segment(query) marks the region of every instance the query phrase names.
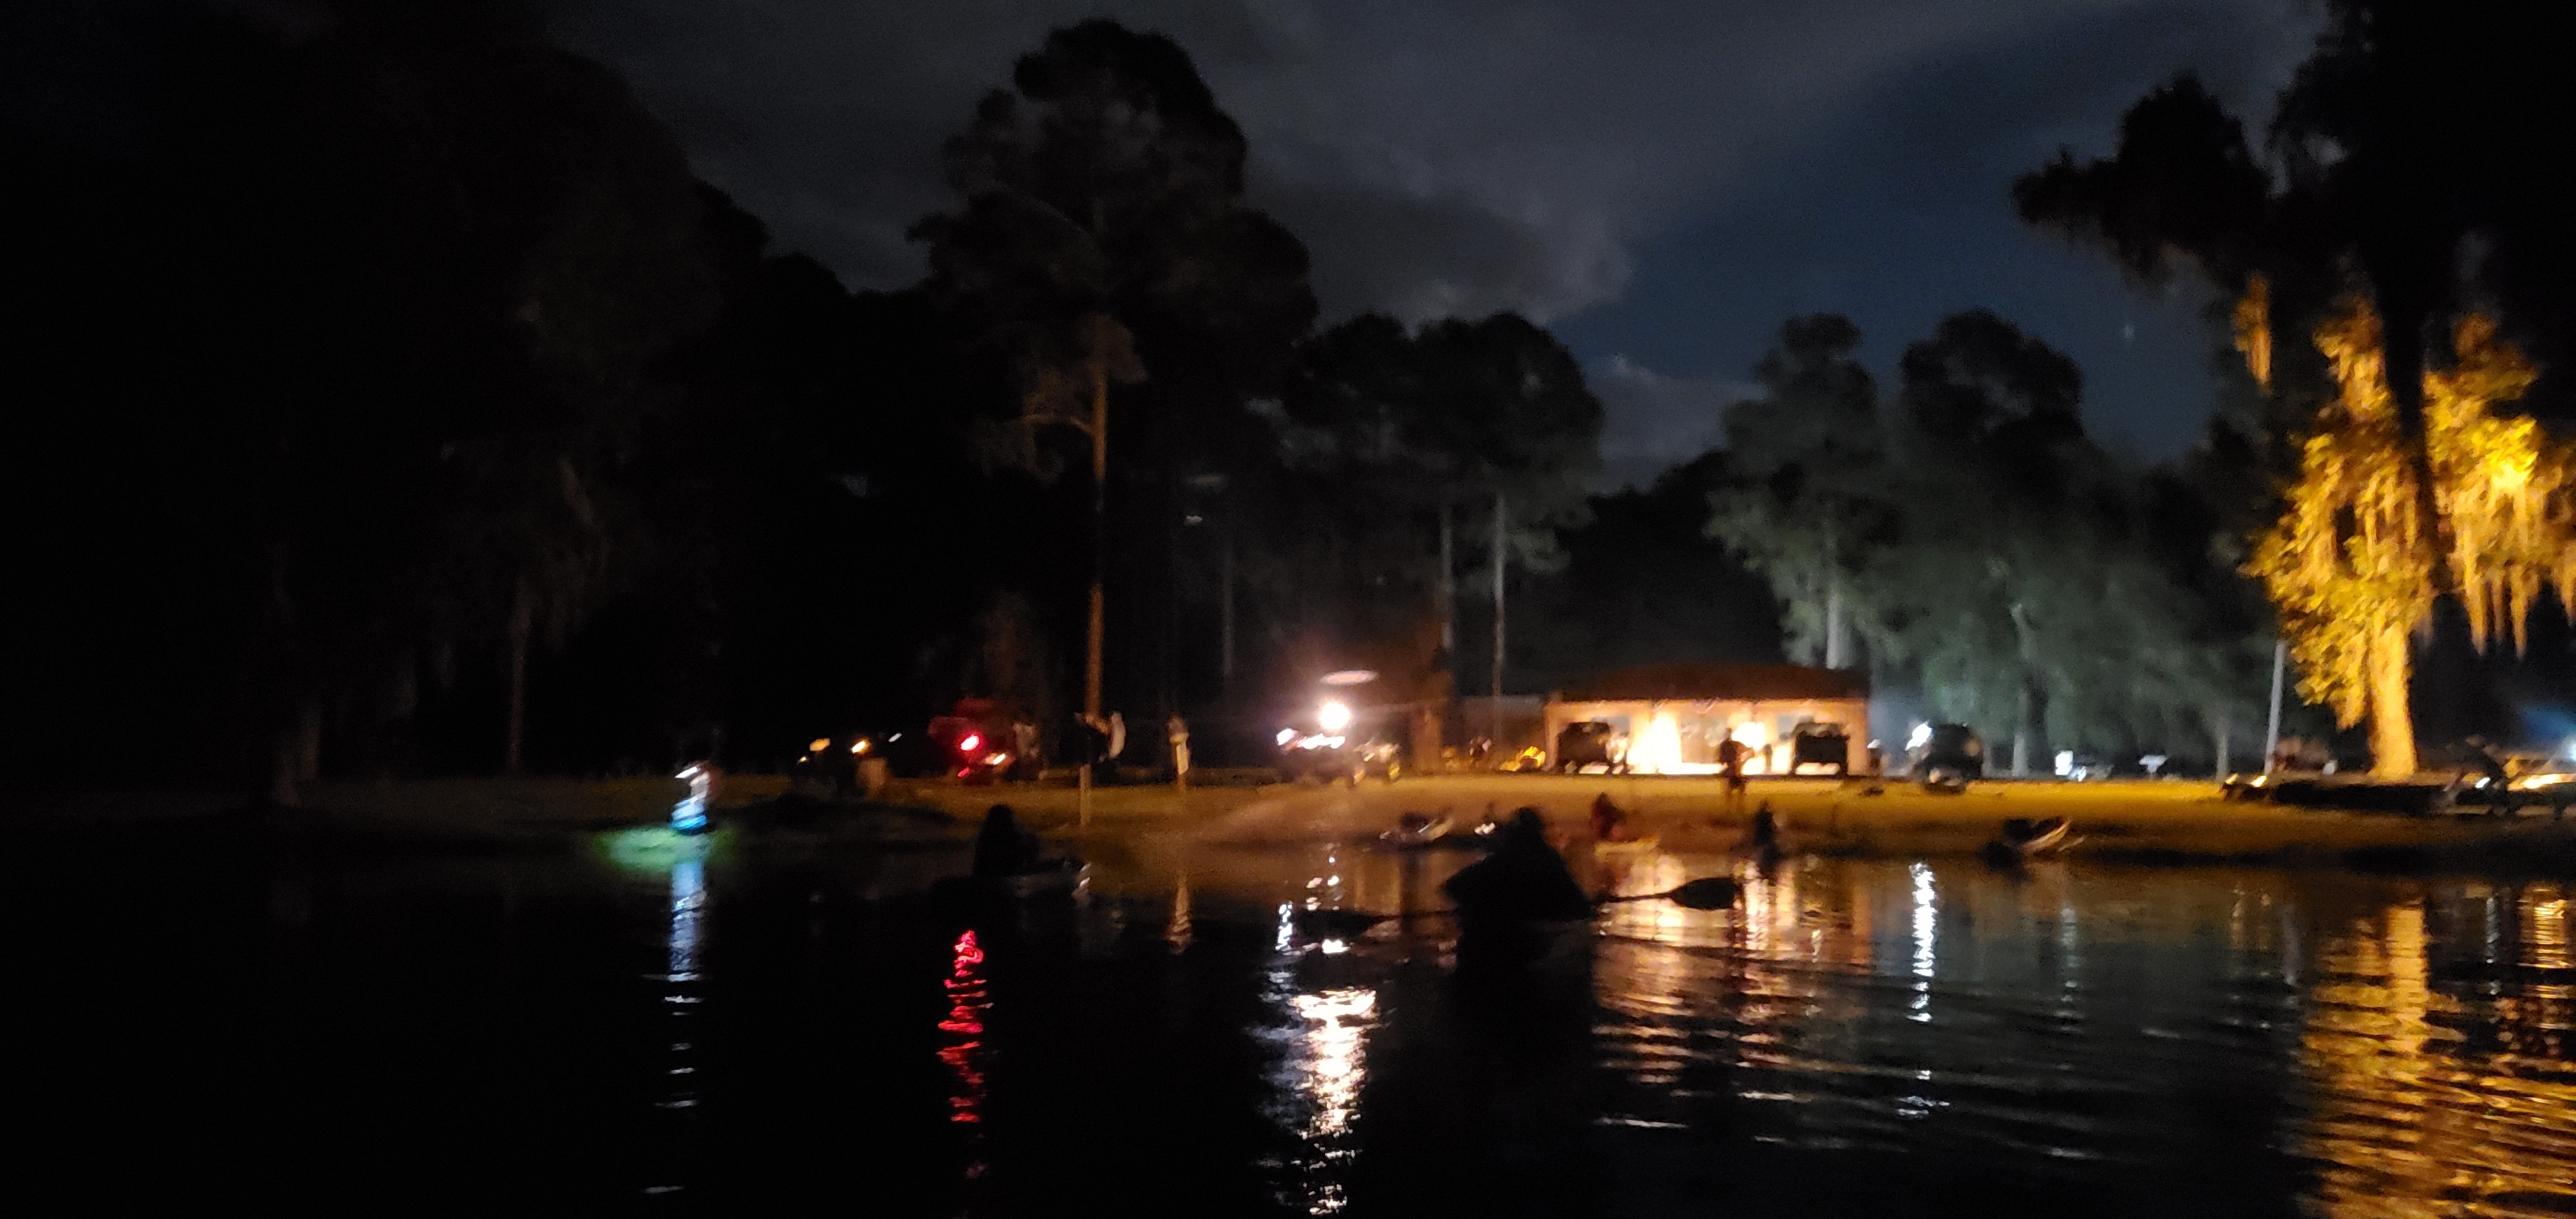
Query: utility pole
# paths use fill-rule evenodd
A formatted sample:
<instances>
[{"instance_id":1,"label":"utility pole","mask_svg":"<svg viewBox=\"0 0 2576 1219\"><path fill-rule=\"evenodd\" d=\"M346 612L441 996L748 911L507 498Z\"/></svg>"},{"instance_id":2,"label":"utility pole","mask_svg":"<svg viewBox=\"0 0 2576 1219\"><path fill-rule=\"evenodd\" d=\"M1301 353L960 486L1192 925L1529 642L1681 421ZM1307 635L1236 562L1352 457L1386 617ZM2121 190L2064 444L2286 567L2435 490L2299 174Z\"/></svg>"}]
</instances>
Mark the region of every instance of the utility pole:
<instances>
[{"instance_id":1,"label":"utility pole","mask_svg":"<svg viewBox=\"0 0 2576 1219\"><path fill-rule=\"evenodd\" d=\"M1831 521L1826 522L1824 555L1827 586L1825 636L1825 668L1842 669L1848 663L1839 568L1836 559L1836 547Z\"/></svg>"},{"instance_id":2,"label":"utility pole","mask_svg":"<svg viewBox=\"0 0 2576 1219\"><path fill-rule=\"evenodd\" d=\"M1492 588L1494 608L1493 647L1491 666L1491 704L1489 708L1490 736L1499 743L1501 735L1504 660L1506 645L1505 583L1507 556L1506 500L1499 490L1496 494L1493 529Z\"/></svg>"},{"instance_id":3,"label":"utility pole","mask_svg":"<svg viewBox=\"0 0 2576 1219\"><path fill-rule=\"evenodd\" d=\"M2276 640L2273 662L2268 721L2265 742L2263 774L2273 773L2278 748L2286 663L2286 640Z\"/></svg>"},{"instance_id":4,"label":"utility pole","mask_svg":"<svg viewBox=\"0 0 2576 1219\"><path fill-rule=\"evenodd\" d=\"M1453 532L1449 505L1443 503L1438 512L1438 568L1435 581L1435 597L1440 617L1440 646L1445 654L1453 652L1456 645Z\"/></svg>"},{"instance_id":5,"label":"utility pole","mask_svg":"<svg viewBox=\"0 0 2576 1219\"><path fill-rule=\"evenodd\" d=\"M1093 404L1090 432L1093 459L1092 580L1089 590L1084 705L1087 724L1101 719L1105 625L1106 500L1108 401L1108 366L1096 339L1090 362ZM1078 825L1087 827L1091 803L1093 764L1087 759L1079 771Z\"/></svg>"},{"instance_id":6,"label":"utility pole","mask_svg":"<svg viewBox=\"0 0 2576 1219\"><path fill-rule=\"evenodd\" d=\"M1232 709L1233 681L1235 666L1234 590L1235 528L1232 501L1228 498L1226 510L1226 522L1221 543L1220 566L1220 674L1221 696L1230 715Z\"/></svg>"}]
</instances>

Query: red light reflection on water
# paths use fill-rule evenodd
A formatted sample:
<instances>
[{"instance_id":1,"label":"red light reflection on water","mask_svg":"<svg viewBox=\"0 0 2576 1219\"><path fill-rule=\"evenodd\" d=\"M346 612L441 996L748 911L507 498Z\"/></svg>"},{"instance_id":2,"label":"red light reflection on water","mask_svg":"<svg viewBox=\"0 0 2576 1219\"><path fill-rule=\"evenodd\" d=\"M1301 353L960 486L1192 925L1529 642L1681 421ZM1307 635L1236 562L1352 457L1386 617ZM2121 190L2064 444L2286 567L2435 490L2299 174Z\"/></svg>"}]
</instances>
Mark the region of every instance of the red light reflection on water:
<instances>
[{"instance_id":1,"label":"red light reflection on water","mask_svg":"<svg viewBox=\"0 0 2576 1219\"><path fill-rule=\"evenodd\" d=\"M964 1124L979 1124L986 1092L984 1035L984 1015L992 1005L981 966L985 958L972 929L964 931L954 945L952 973L945 981L950 1007L947 1017L939 1022L944 1044L937 1055L957 1077L958 1089L950 1098L952 1121Z\"/></svg>"}]
</instances>

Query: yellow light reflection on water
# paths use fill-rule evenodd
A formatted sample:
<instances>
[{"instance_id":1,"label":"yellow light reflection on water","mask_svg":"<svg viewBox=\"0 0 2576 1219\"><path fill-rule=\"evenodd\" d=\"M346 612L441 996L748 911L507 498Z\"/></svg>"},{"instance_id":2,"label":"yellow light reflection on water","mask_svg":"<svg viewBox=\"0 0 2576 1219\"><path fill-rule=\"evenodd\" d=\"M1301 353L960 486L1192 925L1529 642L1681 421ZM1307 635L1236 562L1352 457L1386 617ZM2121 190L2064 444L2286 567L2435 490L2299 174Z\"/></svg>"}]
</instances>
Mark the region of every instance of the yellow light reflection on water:
<instances>
[{"instance_id":1,"label":"yellow light reflection on water","mask_svg":"<svg viewBox=\"0 0 2576 1219\"><path fill-rule=\"evenodd\" d=\"M2497 982L2471 986L2437 985L2424 899L2403 900L2356 922L2322 946L2301 1053L2319 1096L2302 1149L2318 1163L2315 1200L2324 1214L2355 1217L2564 1213L2564 1198L2576 1193L2576 1077L2556 1049L2570 1013L2560 983L2507 985L2525 972L2567 969L2564 901L2553 888L2536 886L2522 894L2496 893L2485 901L2514 903L2520 951L2487 967L2507 971Z\"/></svg>"}]
</instances>

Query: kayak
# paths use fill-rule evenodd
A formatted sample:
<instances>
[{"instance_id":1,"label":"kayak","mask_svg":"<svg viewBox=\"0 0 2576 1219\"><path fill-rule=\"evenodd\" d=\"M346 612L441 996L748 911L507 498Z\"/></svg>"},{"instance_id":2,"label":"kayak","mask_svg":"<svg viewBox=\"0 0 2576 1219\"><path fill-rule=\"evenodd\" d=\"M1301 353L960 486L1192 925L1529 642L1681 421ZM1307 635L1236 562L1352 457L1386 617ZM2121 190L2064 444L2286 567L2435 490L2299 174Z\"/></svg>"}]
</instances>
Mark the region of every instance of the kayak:
<instances>
[{"instance_id":1,"label":"kayak","mask_svg":"<svg viewBox=\"0 0 2576 1219\"><path fill-rule=\"evenodd\" d=\"M1071 897L1083 889L1091 875L1089 866L1073 860L1062 860L1032 871L991 879L994 888L1001 894L1023 901L1059 897Z\"/></svg>"},{"instance_id":2,"label":"kayak","mask_svg":"<svg viewBox=\"0 0 2576 1219\"><path fill-rule=\"evenodd\" d=\"M1387 845L1400 849L1417 849L1428 846L1444 837L1451 827L1450 817L1444 815L1426 818L1419 814L1407 814L1397 827L1381 834L1381 838Z\"/></svg>"},{"instance_id":3,"label":"kayak","mask_svg":"<svg viewBox=\"0 0 2576 1219\"><path fill-rule=\"evenodd\" d=\"M987 908L998 905L1018 906L1079 898L1086 889L1091 868L1074 860L1056 861L1027 872L1001 876L952 876L935 881L930 892L934 900L964 909Z\"/></svg>"},{"instance_id":4,"label":"kayak","mask_svg":"<svg viewBox=\"0 0 2576 1219\"><path fill-rule=\"evenodd\" d=\"M2063 844L2071 827L2069 820L2062 816L2034 820L2017 818L2008 820L2002 826L2001 843L2024 857L2054 851Z\"/></svg>"},{"instance_id":5,"label":"kayak","mask_svg":"<svg viewBox=\"0 0 2576 1219\"><path fill-rule=\"evenodd\" d=\"M1634 857L1653 853L1658 849L1660 840L1658 835L1644 835L1633 838L1597 840L1594 844L1596 854L1617 857L1623 856Z\"/></svg>"}]
</instances>

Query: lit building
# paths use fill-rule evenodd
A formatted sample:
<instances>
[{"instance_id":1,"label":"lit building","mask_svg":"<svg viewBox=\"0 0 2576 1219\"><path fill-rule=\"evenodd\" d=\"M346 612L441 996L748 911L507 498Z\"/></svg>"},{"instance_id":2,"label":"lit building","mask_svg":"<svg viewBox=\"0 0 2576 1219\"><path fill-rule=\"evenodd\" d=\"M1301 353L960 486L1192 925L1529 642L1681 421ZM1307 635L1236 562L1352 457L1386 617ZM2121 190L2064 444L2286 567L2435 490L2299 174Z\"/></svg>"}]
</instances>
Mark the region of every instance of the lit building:
<instances>
[{"instance_id":1,"label":"lit building","mask_svg":"<svg viewBox=\"0 0 2576 1219\"><path fill-rule=\"evenodd\" d=\"M1751 748L1747 774L1781 774L1793 769L1790 741L1799 723L1838 725L1848 737L1846 763L1852 774L1868 770L1868 680L1865 672L1789 665L1663 664L1622 670L1551 695L1544 708L1545 737L1551 750L1565 725L1582 721L1606 721L1624 741L1628 766L1638 773L1711 773L1719 769L1719 744L1730 736Z\"/></svg>"}]
</instances>

